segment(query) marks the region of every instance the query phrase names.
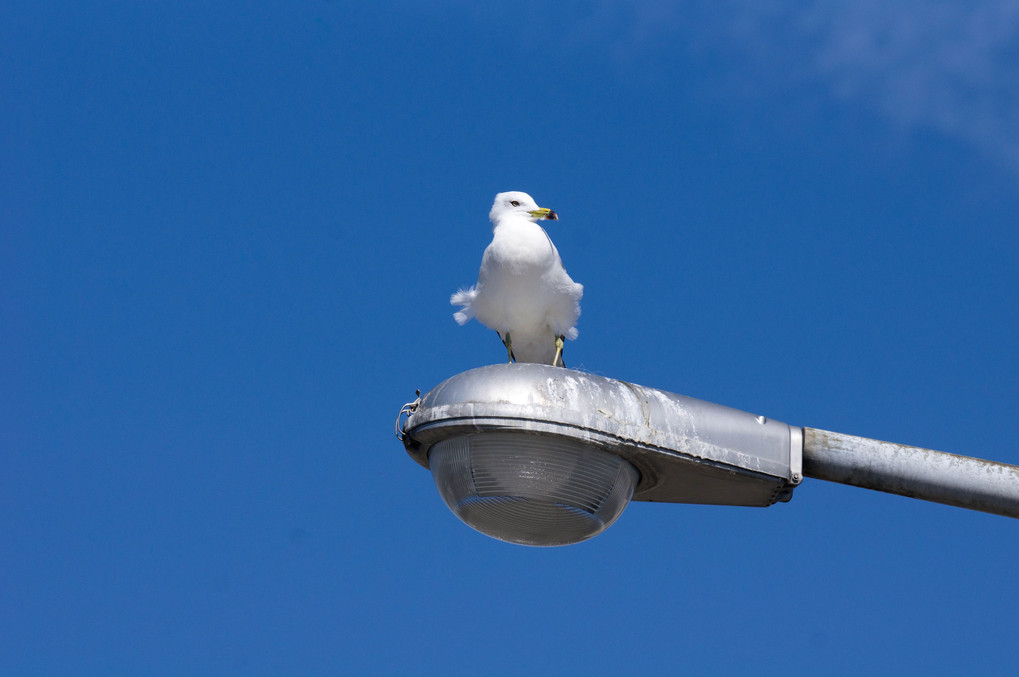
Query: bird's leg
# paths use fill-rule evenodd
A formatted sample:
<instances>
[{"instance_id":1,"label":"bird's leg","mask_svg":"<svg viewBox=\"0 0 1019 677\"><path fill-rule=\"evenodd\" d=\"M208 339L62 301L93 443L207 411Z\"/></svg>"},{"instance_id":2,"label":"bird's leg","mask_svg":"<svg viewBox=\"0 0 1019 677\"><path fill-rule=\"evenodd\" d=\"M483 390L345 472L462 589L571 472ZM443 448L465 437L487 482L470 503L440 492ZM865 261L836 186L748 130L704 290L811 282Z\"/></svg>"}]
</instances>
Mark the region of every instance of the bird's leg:
<instances>
[{"instance_id":1,"label":"bird's leg","mask_svg":"<svg viewBox=\"0 0 1019 677\"><path fill-rule=\"evenodd\" d=\"M562 359L562 355L564 344L564 336L558 334L555 338L556 351L552 366L565 366Z\"/></svg>"},{"instance_id":2,"label":"bird's leg","mask_svg":"<svg viewBox=\"0 0 1019 677\"><path fill-rule=\"evenodd\" d=\"M513 363L515 360L512 350L512 345L510 333L506 332L505 337L501 339L507 350L509 362Z\"/></svg>"}]
</instances>

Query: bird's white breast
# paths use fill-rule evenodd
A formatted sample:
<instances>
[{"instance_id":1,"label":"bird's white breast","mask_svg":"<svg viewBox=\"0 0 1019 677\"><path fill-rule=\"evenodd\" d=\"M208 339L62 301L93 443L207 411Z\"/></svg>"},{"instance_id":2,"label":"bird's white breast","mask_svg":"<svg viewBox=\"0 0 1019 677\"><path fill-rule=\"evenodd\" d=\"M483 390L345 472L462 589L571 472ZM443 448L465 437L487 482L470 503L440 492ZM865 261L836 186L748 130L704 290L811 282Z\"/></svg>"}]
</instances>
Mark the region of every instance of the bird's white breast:
<instances>
[{"instance_id":1,"label":"bird's white breast","mask_svg":"<svg viewBox=\"0 0 1019 677\"><path fill-rule=\"evenodd\" d=\"M484 253L479 279L478 291L473 306L477 318L484 324L501 332L510 331L535 334L551 332L551 326L561 324L551 316L553 309L563 302L558 298L564 294L564 281L572 285L562 266L556 249L543 229L534 223L522 221L502 222L495 230L493 240Z\"/></svg>"},{"instance_id":2,"label":"bird's white breast","mask_svg":"<svg viewBox=\"0 0 1019 677\"><path fill-rule=\"evenodd\" d=\"M541 274L547 271L558 262L558 255L549 237L541 227L528 221L512 221L498 225L494 232L493 241L485 251L483 259L483 268L488 264L489 274L504 275L518 275Z\"/></svg>"}]
</instances>

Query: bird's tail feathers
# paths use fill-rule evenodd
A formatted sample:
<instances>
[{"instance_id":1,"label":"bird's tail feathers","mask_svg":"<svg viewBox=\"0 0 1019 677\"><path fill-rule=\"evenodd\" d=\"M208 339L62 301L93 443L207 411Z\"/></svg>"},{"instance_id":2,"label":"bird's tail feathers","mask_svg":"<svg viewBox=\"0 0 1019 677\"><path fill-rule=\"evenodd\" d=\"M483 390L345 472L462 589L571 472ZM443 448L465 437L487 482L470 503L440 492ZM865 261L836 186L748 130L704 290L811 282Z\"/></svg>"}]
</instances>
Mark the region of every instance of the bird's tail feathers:
<instances>
[{"instance_id":1,"label":"bird's tail feathers","mask_svg":"<svg viewBox=\"0 0 1019 677\"><path fill-rule=\"evenodd\" d=\"M472 287L466 290L460 289L455 293L451 295L450 300L451 305L457 305L462 306L461 310L453 314L454 318L459 325L465 324L474 317L472 303L476 295L476 289Z\"/></svg>"}]
</instances>

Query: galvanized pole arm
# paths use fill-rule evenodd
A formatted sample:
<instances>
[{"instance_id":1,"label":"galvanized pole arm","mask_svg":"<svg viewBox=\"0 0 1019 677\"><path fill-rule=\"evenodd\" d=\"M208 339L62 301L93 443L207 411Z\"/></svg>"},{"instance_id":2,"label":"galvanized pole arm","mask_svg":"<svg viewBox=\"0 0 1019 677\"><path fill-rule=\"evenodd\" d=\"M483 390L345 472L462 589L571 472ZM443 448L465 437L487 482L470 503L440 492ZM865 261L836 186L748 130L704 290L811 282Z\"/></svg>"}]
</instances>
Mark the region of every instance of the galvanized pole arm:
<instances>
[{"instance_id":1,"label":"galvanized pole arm","mask_svg":"<svg viewBox=\"0 0 1019 677\"><path fill-rule=\"evenodd\" d=\"M1019 467L975 458L804 427L803 470L805 476L1011 517L1019 519Z\"/></svg>"}]
</instances>

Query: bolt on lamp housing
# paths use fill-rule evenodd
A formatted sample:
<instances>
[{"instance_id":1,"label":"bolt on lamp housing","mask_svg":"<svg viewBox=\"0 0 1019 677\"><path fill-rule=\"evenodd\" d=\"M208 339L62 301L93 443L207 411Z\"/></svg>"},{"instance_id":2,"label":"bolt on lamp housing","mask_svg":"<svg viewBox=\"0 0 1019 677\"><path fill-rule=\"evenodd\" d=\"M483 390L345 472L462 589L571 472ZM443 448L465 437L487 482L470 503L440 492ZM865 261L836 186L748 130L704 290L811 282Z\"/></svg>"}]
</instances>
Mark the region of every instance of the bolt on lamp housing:
<instances>
[{"instance_id":1,"label":"bolt on lamp housing","mask_svg":"<svg viewBox=\"0 0 1019 677\"><path fill-rule=\"evenodd\" d=\"M496 538L525 545L561 545L587 540L610 526L631 500L754 506L765 506L788 500L802 477L802 429L749 413L671 393L567 369L536 364L506 364L478 368L449 378L408 407L410 414L402 428L402 438L410 457L431 470L438 490L451 510L470 527Z\"/></svg>"}]
</instances>

